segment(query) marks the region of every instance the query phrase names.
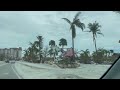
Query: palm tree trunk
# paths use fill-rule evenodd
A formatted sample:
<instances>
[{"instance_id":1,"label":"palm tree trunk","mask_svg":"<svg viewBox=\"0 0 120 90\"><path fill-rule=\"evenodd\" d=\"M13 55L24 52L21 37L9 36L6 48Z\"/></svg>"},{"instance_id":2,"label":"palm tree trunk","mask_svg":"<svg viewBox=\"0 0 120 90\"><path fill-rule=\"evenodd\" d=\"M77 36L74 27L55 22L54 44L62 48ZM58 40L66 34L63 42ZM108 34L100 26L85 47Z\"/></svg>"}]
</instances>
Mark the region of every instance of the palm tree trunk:
<instances>
[{"instance_id":1,"label":"palm tree trunk","mask_svg":"<svg viewBox=\"0 0 120 90\"><path fill-rule=\"evenodd\" d=\"M54 62L55 60L55 52L53 56Z\"/></svg>"},{"instance_id":2,"label":"palm tree trunk","mask_svg":"<svg viewBox=\"0 0 120 90\"><path fill-rule=\"evenodd\" d=\"M73 53L72 60L73 62L75 57L74 52L74 39L72 35L72 49Z\"/></svg>"},{"instance_id":3,"label":"palm tree trunk","mask_svg":"<svg viewBox=\"0 0 120 90\"><path fill-rule=\"evenodd\" d=\"M97 53L97 51L96 40L95 38L95 49Z\"/></svg>"},{"instance_id":4,"label":"palm tree trunk","mask_svg":"<svg viewBox=\"0 0 120 90\"><path fill-rule=\"evenodd\" d=\"M97 52L96 41L94 34L93 35L93 44L94 42L96 52Z\"/></svg>"},{"instance_id":5,"label":"palm tree trunk","mask_svg":"<svg viewBox=\"0 0 120 90\"><path fill-rule=\"evenodd\" d=\"M33 64L32 55L31 53L30 58Z\"/></svg>"},{"instance_id":6,"label":"palm tree trunk","mask_svg":"<svg viewBox=\"0 0 120 90\"><path fill-rule=\"evenodd\" d=\"M40 40L39 43L39 52L40 64L41 62L41 51L40 44Z\"/></svg>"},{"instance_id":7,"label":"palm tree trunk","mask_svg":"<svg viewBox=\"0 0 120 90\"><path fill-rule=\"evenodd\" d=\"M65 45L62 45L62 51L64 46Z\"/></svg>"}]
</instances>

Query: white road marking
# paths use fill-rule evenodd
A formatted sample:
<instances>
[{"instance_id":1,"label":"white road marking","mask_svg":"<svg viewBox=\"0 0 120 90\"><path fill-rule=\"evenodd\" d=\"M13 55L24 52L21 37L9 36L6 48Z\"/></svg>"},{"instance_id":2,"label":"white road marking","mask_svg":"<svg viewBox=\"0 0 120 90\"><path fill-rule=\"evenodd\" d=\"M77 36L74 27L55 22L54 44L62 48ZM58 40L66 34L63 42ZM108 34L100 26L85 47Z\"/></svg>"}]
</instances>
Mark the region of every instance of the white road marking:
<instances>
[{"instance_id":1,"label":"white road marking","mask_svg":"<svg viewBox=\"0 0 120 90\"><path fill-rule=\"evenodd\" d=\"M14 69L12 65L11 66L14 72L20 80L21 79L22 79L18 74L15 69Z\"/></svg>"}]
</instances>

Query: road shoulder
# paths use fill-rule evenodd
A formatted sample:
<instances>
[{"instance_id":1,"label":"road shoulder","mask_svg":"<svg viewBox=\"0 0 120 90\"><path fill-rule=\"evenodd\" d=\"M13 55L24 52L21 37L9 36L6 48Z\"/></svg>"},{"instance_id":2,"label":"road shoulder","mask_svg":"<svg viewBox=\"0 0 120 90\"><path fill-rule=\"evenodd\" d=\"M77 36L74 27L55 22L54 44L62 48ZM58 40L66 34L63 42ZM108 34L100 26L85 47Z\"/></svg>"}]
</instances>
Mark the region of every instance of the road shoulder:
<instances>
[{"instance_id":1,"label":"road shoulder","mask_svg":"<svg viewBox=\"0 0 120 90\"><path fill-rule=\"evenodd\" d=\"M23 79L23 78L18 72L15 67L15 64L12 64L11 67L12 69L19 79Z\"/></svg>"}]
</instances>

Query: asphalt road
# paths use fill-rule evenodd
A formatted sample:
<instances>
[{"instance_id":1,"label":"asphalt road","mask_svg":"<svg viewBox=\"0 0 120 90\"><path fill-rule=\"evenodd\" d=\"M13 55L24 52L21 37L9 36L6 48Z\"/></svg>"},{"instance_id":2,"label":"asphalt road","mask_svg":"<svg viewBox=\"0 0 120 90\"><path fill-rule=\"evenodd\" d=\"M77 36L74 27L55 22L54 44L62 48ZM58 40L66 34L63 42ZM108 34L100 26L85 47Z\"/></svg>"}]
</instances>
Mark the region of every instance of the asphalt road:
<instances>
[{"instance_id":1,"label":"asphalt road","mask_svg":"<svg viewBox=\"0 0 120 90\"><path fill-rule=\"evenodd\" d=\"M1 66L0 64L0 79L20 79L15 70L14 65L14 64L9 63Z\"/></svg>"}]
</instances>

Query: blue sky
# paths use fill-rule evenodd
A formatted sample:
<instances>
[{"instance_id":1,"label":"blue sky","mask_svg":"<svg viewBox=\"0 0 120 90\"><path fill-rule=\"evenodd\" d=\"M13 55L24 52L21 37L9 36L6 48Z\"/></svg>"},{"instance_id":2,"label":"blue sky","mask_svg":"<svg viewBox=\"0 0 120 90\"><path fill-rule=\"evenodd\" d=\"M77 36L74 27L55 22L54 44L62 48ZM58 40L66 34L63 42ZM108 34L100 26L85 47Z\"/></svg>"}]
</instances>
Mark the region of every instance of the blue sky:
<instances>
[{"instance_id":1,"label":"blue sky","mask_svg":"<svg viewBox=\"0 0 120 90\"><path fill-rule=\"evenodd\" d=\"M37 35L42 35L44 39L44 46L47 46L49 41L53 39L54 41L55 39L57 46L60 38L64 38L67 39L68 43L68 46L66 47L71 47L71 32L69 29L69 24L63 20L61 18L65 17L70 19L71 21L77 11L0 11L0 48L20 47L21 47L24 49L30 46L28 45L29 41L33 42L34 40L38 40L36 38ZM82 13L80 16L80 18L81 22L85 23L86 27L85 31L89 29L87 27L88 23L92 23L95 21L99 22L100 25L102 25L101 31L104 35L104 37L100 36L98 36L97 41L97 47L102 47L108 49L114 49L115 51L119 51L120 49L120 45L118 42L118 41L120 38L120 15L117 14L111 11L82 11ZM77 31L77 35L75 39L75 48L79 50L83 50L88 49L91 51L95 50L94 49L94 46L92 40L92 34L90 33L86 33L81 31L81 29L77 28L76 33Z\"/></svg>"}]
</instances>

